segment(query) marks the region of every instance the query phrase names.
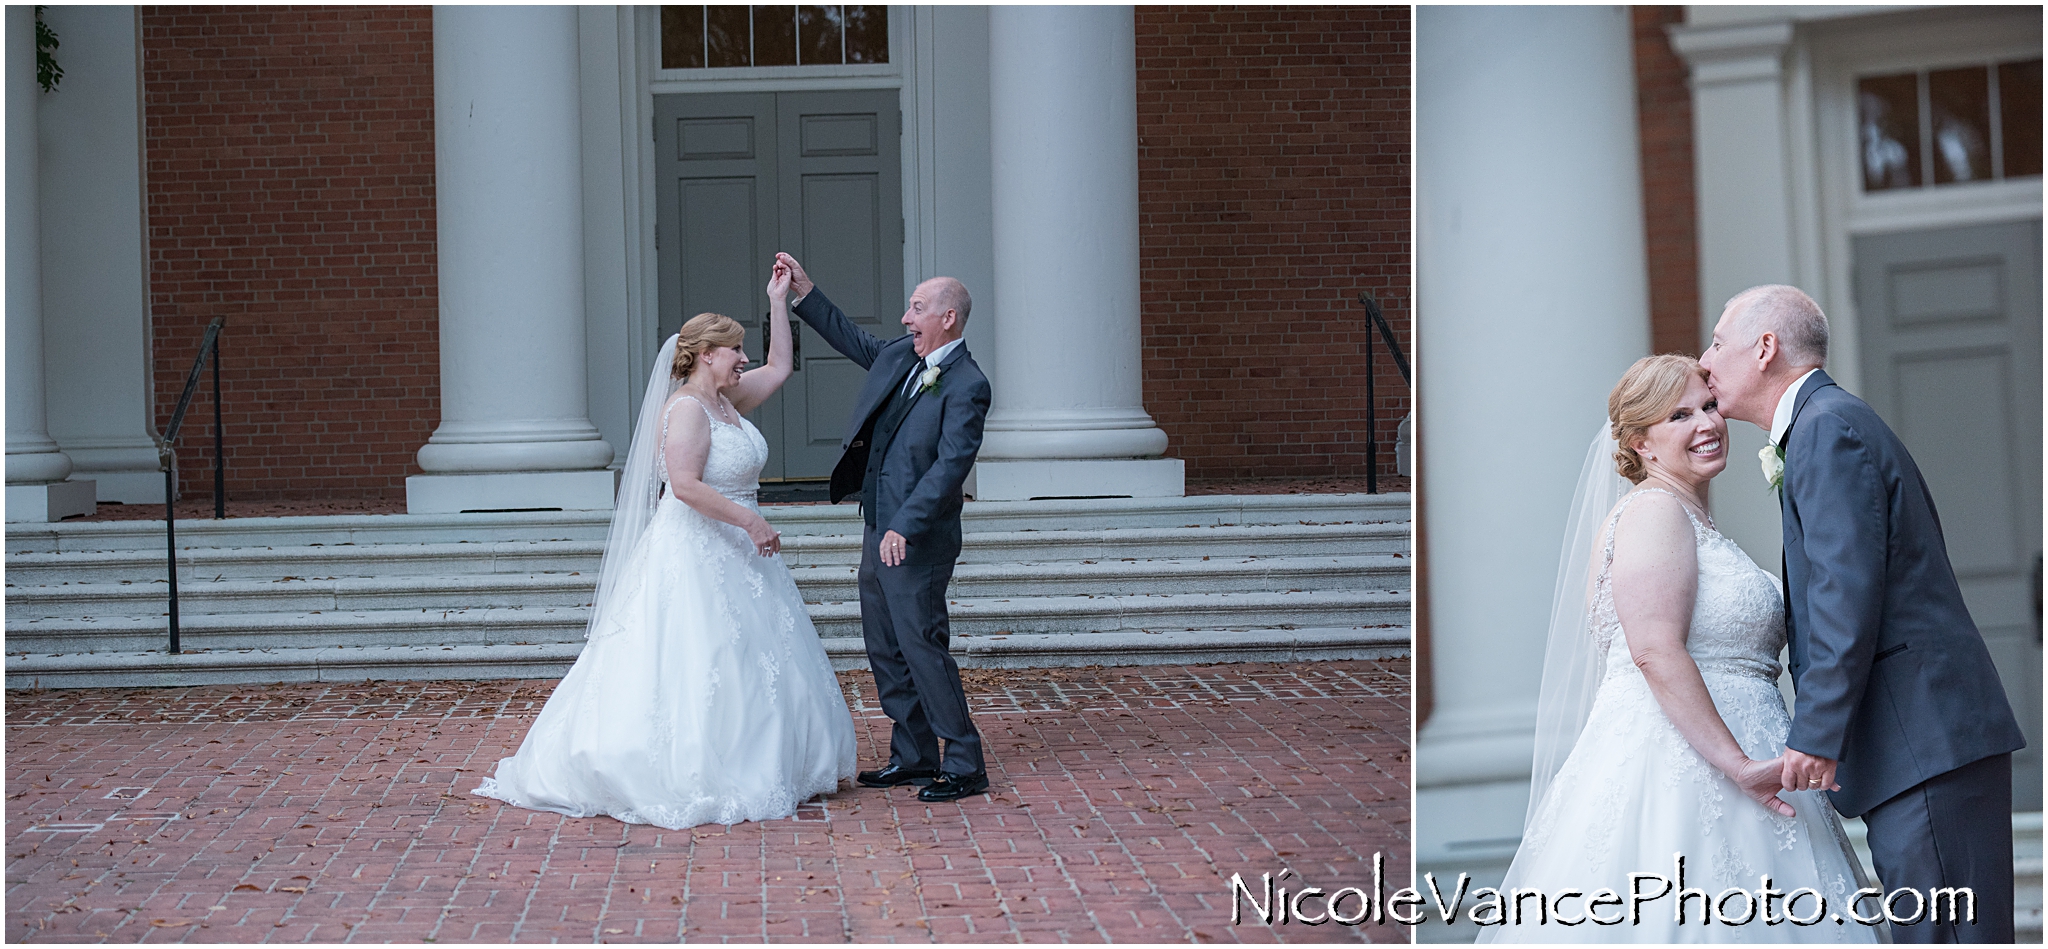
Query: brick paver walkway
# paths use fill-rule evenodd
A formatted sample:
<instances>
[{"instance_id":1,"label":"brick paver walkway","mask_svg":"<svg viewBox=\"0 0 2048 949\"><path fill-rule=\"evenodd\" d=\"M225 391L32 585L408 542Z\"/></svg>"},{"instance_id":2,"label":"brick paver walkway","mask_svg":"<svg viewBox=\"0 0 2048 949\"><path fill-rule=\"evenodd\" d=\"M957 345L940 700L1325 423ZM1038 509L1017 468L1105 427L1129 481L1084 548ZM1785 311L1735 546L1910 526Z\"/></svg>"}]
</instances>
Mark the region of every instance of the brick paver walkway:
<instances>
[{"instance_id":1,"label":"brick paver walkway","mask_svg":"<svg viewBox=\"0 0 2048 949\"><path fill-rule=\"evenodd\" d=\"M586 942L703 940L870 941L1408 941L1397 925L1262 923L1241 900L1243 925L1230 923L1232 873L1262 892L1259 875L1293 869L1276 887L1371 888L1372 855L1385 854L1387 879L1406 879L1409 853L1409 689L1405 662L1330 662L1291 666L1265 664L967 672L967 685L989 757L994 793L951 804L921 805L910 790L844 790L786 820L679 831L525 811L465 793L520 741L554 682L384 683L9 693L6 698L6 941ZM889 734L865 672L841 676L857 721L863 767L879 760Z\"/></svg>"}]
</instances>

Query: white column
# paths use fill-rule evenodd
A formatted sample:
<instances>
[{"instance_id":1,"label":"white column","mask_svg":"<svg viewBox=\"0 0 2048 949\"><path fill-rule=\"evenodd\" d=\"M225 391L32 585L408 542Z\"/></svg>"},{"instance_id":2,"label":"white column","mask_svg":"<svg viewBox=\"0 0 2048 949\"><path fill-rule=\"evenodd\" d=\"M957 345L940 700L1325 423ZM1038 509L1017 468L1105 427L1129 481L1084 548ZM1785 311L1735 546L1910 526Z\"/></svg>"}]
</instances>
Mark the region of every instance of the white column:
<instances>
[{"instance_id":1,"label":"white column","mask_svg":"<svg viewBox=\"0 0 2048 949\"><path fill-rule=\"evenodd\" d=\"M1184 484L1182 461L1162 458L1168 439L1143 409L1141 390L1134 15L1131 6L1063 7L998 6L989 10L992 197L998 387L975 477L975 497L987 500L1055 496L1179 496Z\"/></svg>"},{"instance_id":2,"label":"white column","mask_svg":"<svg viewBox=\"0 0 2048 949\"><path fill-rule=\"evenodd\" d=\"M44 379L37 117L41 92L36 78L33 6L21 5L5 9L6 161L6 518L10 521L49 521L93 511L95 500L92 481L65 482L73 464L47 433Z\"/></svg>"},{"instance_id":3,"label":"white column","mask_svg":"<svg viewBox=\"0 0 2048 949\"><path fill-rule=\"evenodd\" d=\"M577 14L573 7L441 6L434 10L435 110L442 423L417 455L428 474L407 479L409 512L532 508L609 509L615 477L605 469L614 453L589 420L586 382Z\"/></svg>"},{"instance_id":4,"label":"white column","mask_svg":"<svg viewBox=\"0 0 2048 949\"><path fill-rule=\"evenodd\" d=\"M1419 869L1472 869L1511 854L1523 817L1547 620L1568 507L1588 442L1604 420L1606 395L1626 367L1649 350L1648 302L1629 19L1624 7L1469 8L1424 6L1417 21L1418 357L1421 501L1428 536L1426 573L1434 703L1417 751Z\"/></svg>"},{"instance_id":5,"label":"white column","mask_svg":"<svg viewBox=\"0 0 2048 949\"><path fill-rule=\"evenodd\" d=\"M162 503L164 487L153 431L147 248L137 12L132 6L52 6L43 15L62 43L57 56L66 73L57 90L41 96L39 121L43 258L42 265L49 431L74 463L73 480L92 478L100 499L134 503ZM226 345L233 346L235 328L230 327ZM187 448L189 463L201 460ZM194 411L211 411L200 401Z\"/></svg>"},{"instance_id":6,"label":"white column","mask_svg":"<svg viewBox=\"0 0 2048 949\"><path fill-rule=\"evenodd\" d=\"M1727 300L1747 287L1770 283L1801 285L1829 308L1824 284L1802 279L1795 212L1800 196L1794 181L1791 129L1808 124L1792 122L1788 110L1786 57L1795 35L1792 23L1782 21L1673 29L1673 46L1690 64L1693 101L1699 261L1703 340L1709 334ZM1711 499L1718 530L1737 541L1759 564L1777 564L1783 547L1779 506L1772 493L1738 490L1714 490ZM1747 423L1730 424L1729 458L1754 459L1767 442L1767 432ZM1835 352L1853 352L1836 333Z\"/></svg>"}]
</instances>

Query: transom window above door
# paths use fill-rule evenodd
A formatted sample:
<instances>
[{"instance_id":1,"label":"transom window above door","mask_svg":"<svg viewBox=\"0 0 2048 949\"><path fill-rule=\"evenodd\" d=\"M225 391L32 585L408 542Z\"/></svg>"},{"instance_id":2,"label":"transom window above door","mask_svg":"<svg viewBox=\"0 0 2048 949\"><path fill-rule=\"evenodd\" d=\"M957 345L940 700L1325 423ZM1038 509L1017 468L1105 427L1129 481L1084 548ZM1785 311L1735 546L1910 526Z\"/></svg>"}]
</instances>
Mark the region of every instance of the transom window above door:
<instances>
[{"instance_id":1,"label":"transom window above door","mask_svg":"<svg viewBox=\"0 0 2048 949\"><path fill-rule=\"evenodd\" d=\"M1877 192L2042 175L2042 58L1857 77L1858 142L1864 192Z\"/></svg>"},{"instance_id":2,"label":"transom window above door","mask_svg":"<svg viewBox=\"0 0 2048 949\"><path fill-rule=\"evenodd\" d=\"M664 6L660 7L661 69L870 64L888 63L887 6Z\"/></svg>"}]
</instances>

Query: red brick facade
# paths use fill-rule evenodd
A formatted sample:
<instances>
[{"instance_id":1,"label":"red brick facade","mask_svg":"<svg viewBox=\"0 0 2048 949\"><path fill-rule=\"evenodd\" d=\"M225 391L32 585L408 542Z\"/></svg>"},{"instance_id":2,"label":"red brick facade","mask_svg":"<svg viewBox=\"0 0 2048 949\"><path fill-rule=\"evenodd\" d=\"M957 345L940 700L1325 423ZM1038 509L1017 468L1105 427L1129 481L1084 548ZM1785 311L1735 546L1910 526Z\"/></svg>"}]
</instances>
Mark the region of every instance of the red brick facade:
<instances>
[{"instance_id":1,"label":"red brick facade","mask_svg":"<svg viewBox=\"0 0 2048 949\"><path fill-rule=\"evenodd\" d=\"M1670 45L1665 26L1684 21L1685 7L1636 6L1631 9L1634 34L1634 50L1653 352L1700 353L1701 317L1698 283L1692 109L1687 67Z\"/></svg>"},{"instance_id":2,"label":"red brick facade","mask_svg":"<svg viewBox=\"0 0 2048 949\"><path fill-rule=\"evenodd\" d=\"M230 496L243 500L401 496L414 454L439 421L431 13L426 7L147 7L141 11L147 180L157 425L167 423L208 321L226 317L222 363ZM182 491L211 494L211 403L201 394L181 439Z\"/></svg>"},{"instance_id":3,"label":"red brick facade","mask_svg":"<svg viewBox=\"0 0 2048 949\"><path fill-rule=\"evenodd\" d=\"M1405 353L1410 353L1410 126L1411 18L1407 7L1140 7L1136 14L1145 407L1171 438L1170 454L1185 459L1189 478L1362 476L1365 472L1367 318L1356 299L1362 290L1379 301ZM1411 406L1410 392L1379 341L1374 339L1380 473L1393 473L1395 427Z\"/></svg>"},{"instance_id":4,"label":"red brick facade","mask_svg":"<svg viewBox=\"0 0 2048 949\"><path fill-rule=\"evenodd\" d=\"M146 154L157 425L167 422L207 321L224 315L224 378L230 495L238 500L400 498L417 450L439 422L431 11L420 7L155 7L142 9ZM1405 352L1409 348L1409 14L1406 8L1139 8L1137 15L1145 400L1193 479L1364 475L1367 320L1355 298L1366 291L1382 304ZM1411 405L1408 388L1375 338L1381 473L1392 473L1395 427ZM184 435L184 492L210 493L210 402L202 394Z\"/></svg>"}]
</instances>

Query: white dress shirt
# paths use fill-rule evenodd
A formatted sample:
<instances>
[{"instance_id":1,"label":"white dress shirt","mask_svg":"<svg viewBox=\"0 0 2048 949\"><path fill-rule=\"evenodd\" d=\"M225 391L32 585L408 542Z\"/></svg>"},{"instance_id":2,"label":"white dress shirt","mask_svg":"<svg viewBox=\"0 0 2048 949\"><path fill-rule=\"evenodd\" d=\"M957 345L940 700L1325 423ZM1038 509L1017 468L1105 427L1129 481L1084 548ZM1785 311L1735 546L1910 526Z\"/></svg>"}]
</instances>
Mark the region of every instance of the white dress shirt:
<instances>
[{"instance_id":1,"label":"white dress shirt","mask_svg":"<svg viewBox=\"0 0 2048 949\"><path fill-rule=\"evenodd\" d=\"M942 345L925 356L923 362L925 369L936 367L955 349L964 342L964 337L950 341ZM922 376L923 370L911 373L910 381L906 382L905 389L906 393L910 391L916 380Z\"/></svg>"},{"instance_id":2,"label":"white dress shirt","mask_svg":"<svg viewBox=\"0 0 2048 949\"><path fill-rule=\"evenodd\" d=\"M1770 434L1770 444L1778 445L1782 442L1791 423L1797 396L1811 375L1820 370L1817 368L1802 375L1782 394L1774 412Z\"/></svg>"}]
</instances>

